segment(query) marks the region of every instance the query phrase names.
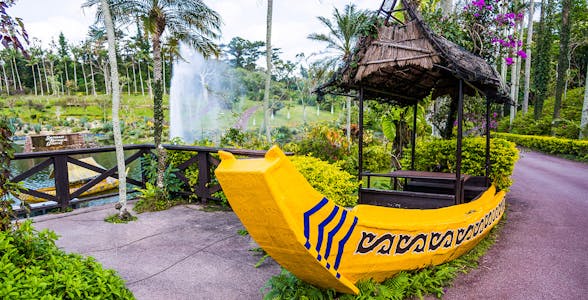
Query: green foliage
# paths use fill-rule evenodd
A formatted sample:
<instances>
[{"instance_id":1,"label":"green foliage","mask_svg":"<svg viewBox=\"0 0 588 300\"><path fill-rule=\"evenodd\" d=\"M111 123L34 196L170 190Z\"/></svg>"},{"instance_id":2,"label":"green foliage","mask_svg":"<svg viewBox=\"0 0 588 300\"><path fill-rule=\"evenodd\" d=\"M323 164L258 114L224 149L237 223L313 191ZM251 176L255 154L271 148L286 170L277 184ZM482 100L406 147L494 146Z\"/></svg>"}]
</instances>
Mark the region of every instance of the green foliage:
<instances>
[{"instance_id":1,"label":"green foliage","mask_svg":"<svg viewBox=\"0 0 588 300\"><path fill-rule=\"evenodd\" d=\"M173 202L168 197L163 190L157 188L153 183L147 182L145 189L136 189L139 193L138 200L133 208L135 211L139 213L147 211L160 211L165 210L173 206Z\"/></svg>"},{"instance_id":2,"label":"green foliage","mask_svg":"<svg viewBox=\"0 0 588 300\"><path fill-rule=\"evenodd\" d=\"M12 227L12 220L15 216L12 207L12 201L9 197L10 193L18 192L20 186L10 181L10 175L11 171L10 166L11 159L13 159L15 150L14 149L11 140L12 132L9 127L9 124L4 116L0 115L0 231L10 230Z\"/></svg>"},{"instance_id":3,"label":"green foliage","mask_svg":"<svg viewBox=\"0 0 588 300\"><path fill-rule=\"evenodd\" d=\"M134 299L132 293L125 287L124 282L114 271L105 269L91 257L85 258L77 254L67 254L56 246L57 235L53 232L46 229L39 232L34 229L31 221L25 221L22 225L11 230L0 232L0 283L0 298L5 299Z\"/></svg>"},{"instance_id":4,"label":"green foliage","mask_svg":"<svg viewBox=\"0 0 588 300\"><path fill-rule=\"evenodd\" d=\"M416 148L415 163L415 169L425 171L455 172L456 160L456 140L432 140L426 142L418 143ZM516 148L515 144L503 139L496 139L491 139L490 150L490 161L491 165L489 177L496 185L500 189L508 189L512 184L511 176L513 171L515 162L518 160L519 152ZM485 176L485 138L479 138L467 138L463 140L462 151L462 173L474 176ZM403 165L409 165L410 156L405 154Z\"/></svg>"},{"instance_id":5,"label":"green foliage","mask_svg":"<svg viewBox=\"0 0 588 300\"><path fill-rule=\"evenodd\" d=\"M553 120L554 100L553 96L546 98L542 116L541 114L536 120L532 110L523 117L522 112L518 113L509 131L509 118L506 117L501 120L499 126L499 131L525 135L539 135L546 136L551 135L564 138L575 139L579 136L581 115L583 103L584 88L576 88L568 91L565 100L561 103L560 118Z\"/></svg>"},{"instance_id":6,"label":"green foliage","mask_svg":"<svg viewBox=\"0 0 588 300\"><path fill-rule=\"evenodd\" d=\"M315 300L334 299L336 292L333 290L323 290L300 280L286 270L282 269L281 274L270 278L261 291L266 292L263 299L266 300L275 300L304 299L306 300L311 299Z\"/></svg>"},{"instance_id":7,"label":"green foliage","mask_svg":"<svg viewBox=\"0 0 588 300\"><path fill-rule=\"evenodd\" d=\"M541 136L535 136L501 133L494 133L495 136L515 143L520 146L551 154L570 156L576 159L584 161L588 161L588 140L578 140Z\"/></svg>"},{"instance_id":8,"label":"green foliage","mask_svg":"<svg viewBox=\"0 0 588 300\"><path fill-rule=\"evenodd\" d=\"M128 223L132 221L136 221L138 219L136 216L132 216L132 214L130 217L121 219L119 213L115 213L115 214L110 215L105 218L104 221L107 222L115 224L119 224L124 223L124 224Z\"/></svg>"},{"instance_id":9,"label":"green foliage","mask_svg":"<svg viewBox=\"0 0 588 300\"><path fill-rule=\"evenodd\" d=\"M302 174L311 185L312 187L337 204L346 207L356 206L357 202L357 192L359 185L357 178L342 170L337 166L313 157L307 156L293 156L289 158L295 166Z\"/></svg>"},{"instance_id":10,"label":"green foliage","mask_svg":"<svg viewBox=\"0 0 588 300\"><path fill-rule=\"evenodd\" d=\"M322 160L327 161L332 163L345 158L350 155L349 146L344 132L340 129L331 127L325 124L319 124L311 128L302 138L298 144L299 151L298 154L309 154Z\"/></svg>"},{"instance_id":11,"label":"green foliage","mask_svg":"<svg viewBox=\"0 0 588 300\"><path fill-rule=\"evenodd\" d=\"M233 128L228 128L225 132L221 137L220 146L223 147L235 148L254 149L267 149L269 148L265 140L261 138L257 133L250 131L243 131L239 129Z\"/></svg>"},{"instance_id":12,"label":"green foliage","mask_svg":"<svg viewBox=\"0 0 588 300\"><path fill-rule=\"evenodd\" d=\"M418 298L422 299L427 295L432 295L438 298L442 297L444 293L444 287L449 286L459 273L465 273L478 266L478 262L496 241L498 235L506 219L506 214L502 219L478 245L464 255L442 265L432 266L419 270L401 272L381 283L376 282L371 279L358 281L356 285L360 291L358 295L342 294L336 292L331 289L321 289L302 281L287 271L283 269L280 275L271 277L262 289L265 293L264 299L324 299L357 300L413 299Z\"/></svg>"}]
</instances>

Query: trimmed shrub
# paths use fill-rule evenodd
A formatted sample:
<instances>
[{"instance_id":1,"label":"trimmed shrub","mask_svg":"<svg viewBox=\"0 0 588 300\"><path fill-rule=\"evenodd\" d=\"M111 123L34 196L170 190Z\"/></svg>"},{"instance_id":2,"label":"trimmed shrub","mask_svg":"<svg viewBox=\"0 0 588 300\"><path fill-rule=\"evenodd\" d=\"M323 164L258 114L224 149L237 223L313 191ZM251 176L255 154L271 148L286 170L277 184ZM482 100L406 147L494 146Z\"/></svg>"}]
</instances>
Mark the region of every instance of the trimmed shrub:
<instances>
[{"instance_id":1,"label":"trimmed shrub","mask_svg":"<svg viewBox=\"0 0 588 300\"><path fill-rule=\"evenodd\" d=\"M579 160L588 161L588 140L579 140L542 136L534 136L514 134L504 133L493 133L494 136L508 140L515 143L520 146L547 153L552 154L571 156Z\"/></svg>"},{"instance_id":2,"label":"trimmed shrub","mask_svg":"<svg viewBox=\"0 0 588 300\"><path fill-rule=\"evenodd\" d=\"M337 204L346 207L351 207L357 205L357 194L359 183L355 177L342 170L337 166L313 157L307 156L291 156L290 159L297 169L307 180L313 187L329 199L333 201Z\"/></svg>"},{"instance_id":3,"label":"trimmed shrub","mask_svg":"<svg viewBox=\"0 0 588 300\"><path fill-rule=\"evenodd\" d=\"M430 141L418 143L416 148L415 163L415 169L423 171L455 172L456 160L456 140L433 140ZM512 184L511 176L513 171L515 162L518 160L519 152L516 148L515 144L503 139L491 138L490 153L490 178L496 185L500 189L508 189ZM486 143L485 138L478 137L476 138L467 138L463 140L462 151L462 173L474 176L485 176L485 147ZM405 155L403 159L403 165L410 166L410 151L405 151Z\"/></svg>"},{"instance_id":4,"label":"trimmed shrub","mask_svg":"<svg viewBox=\"0 0 588 300\"><path fill-rule=\"evenodd\" d=\"M0 283L0 299L134 299L133 294L125 287L124 282L113 270L105 269L91 257L85 258L77 254L67 254L56 246L57 235L53 232L46 229L39 232L33 229L32 222L29 220L12 230L0 232Z\"/></svg>"}]
</instances>

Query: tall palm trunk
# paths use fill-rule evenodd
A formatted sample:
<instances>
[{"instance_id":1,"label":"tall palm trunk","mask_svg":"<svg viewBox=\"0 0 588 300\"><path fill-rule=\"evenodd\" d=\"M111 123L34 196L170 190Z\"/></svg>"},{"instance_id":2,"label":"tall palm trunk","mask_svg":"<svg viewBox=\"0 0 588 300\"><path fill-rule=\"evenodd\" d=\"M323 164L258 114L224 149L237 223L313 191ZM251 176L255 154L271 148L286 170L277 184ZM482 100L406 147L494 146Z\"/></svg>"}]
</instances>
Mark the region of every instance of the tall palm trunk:
<instances>
[{"instance_id":1,"label":"tall palm trunk","mask_svg":"<svg viewBox=\"0 0 588 300\"><path fill-rule=\"evenodd\" d=\"M14 91L17 91L17 83L16 78L14 65L13 64L11 59L10 68L11 66L12 80Z\"/></svg>"},{"instance_id":2,"label":"tall palm trunk","mask_svg":"<svg viewBox=\"0 0 588 300\"><path fill-rule=\"evenodd\" d=\"M134 94L137 94L138 92L137 85L136 74L135 63L133 59L132 61L133 78L134 92Z\"/></svg>"},{"instance_id":3,"label":"tall palm trunk","mask_svg":"<svg viewBox=\"0 0 588 300\"><path fill-rule=\"evenodd\" d=\"M91 78L92 92L95 97L97 95L96 88L94 73L93 67L93 63L90 59L89 66L90 64L90 74Z\"/></svg>"},{"instance_id":4,"label":"tall palm trunk","mask_svg":"<svg viewBox=\"0 0 588 300\"><path fill-rule=\"evenodd\" d=\"M84 84L86 95L89 95L89 90L87 82L87 78L84 66L84 61L82 57L82 62L81 66L83 79L84 80Z\"/></svg>"},{"instance_id":5,"label":"tall palm trunk","mask_svg":"<svg viewBox=\"0 0 588 300\"><path fill-rule=\"evenodd\" d=\"M68 85L69 79L68 68L67 59L64 59L64 63L65 77L66 80L65 83L67 90L67 94L70 95L70 89Z\"/></svg>"},{"instance_id":6,"label":"tall palm trunk","mask_svg":"<svg viewBox=\"0 0 588 300\"><path fill-rule=\"evenodd\" d=\"M49 63L49 72L51 79L51 86L54 97L59 95L59 87L57 86L54 70L54 64L52 60L50 58Z\"/></svg>"},{"instance_id":7,"label":"tall palm trunk","mask_svg":"<svg viewBox=\"0 0 588 300\"><path fill-rule=\"evenodd\" d=\"M271 76L272 64L271 57L272 59L271 33L273 9L273 0L268 0L267 12L266 33L266 76L264 98L264 119L265 131L266 137L268 144L271 143L271 134L270 115L270 111L269 107L270 101Z\"/></svg>"},{"instance_id":8,"label":"tall palm trunk","mask_svg":"<svg viewBox=\"0 0 588 300\"><path fill-rule=\"evenodd\" d=\"M77 69L76 64L77 66L77 58L74 54L74 60L72 61L73 65L74 84L75 88L76 87L78 86Z\"/></svg>"},{"instance_id":9,"label":"tall palm trunk","mask_svg":"<svg viewBox=\"0 0 588 300\"><path fill-rule=\"evenodd\" d=\"M107 62L103 62L101 68L102 66L102 71L104 75L103 77L105 85L105 92L107 95L111 95L111 86L107 83L111 80L109 80L108 70L109 70Z\"/></svg>"},{"instance_id":10,"label":"tall palm trunk","mask_svg":"<svg viewBox=\"0 0 588 300\"><path fill-rule=\"evenodd\" d=\"M6 89L7 95L10 95L9 87L8 78L6 71L5 65L3 62L1 65L2 67L4 78Z\"/></svg>"},{"instance_id":11,"label":"tall palm trunk","mask_svg":"<svg viewBox=\"0 0 588 300\"><path fill-rule=\"evenodd\" d=\"M16 62L16 56L15 54L12 58L14 66L15 74L16 72L16 77L18 84L19 91L23 91L22 83L21 80L19 72L17 63Z\"/></svg>"},{"instance_id":12,"label":"tall palm trunk","mask_svg":"<svg viewBox=\"0 0 588 300\"><path fill-rule=\"evenodd\" d=\"M162 77L161 44L160 37L163 30L161 30L152 35L153 59L154 67L153 65L154 95L153 99L154 103L154 141L157 153L158 161L157 187L163 190L166 154L162 144L162 137L164 117L162 104L163 100Z\"/></svg>"},{"instance_id":13,"label":"tall palm trunk","mask_svg":"<svg viewBox=\"0 0 588 300\"><path fill-rule=\"evenodd\" d=\"M60 77L61 89L61 94L64 95L65 95L65 86L63 78L63 76L58 76Z\"/></svg>"},{"instance_id":14,"label":"tall palm trunk","mask_svg":"<svg viewBox=\"0 0 588 300\"><path fill-rule=\"evenodd\" d=\"M127 83L126 81L127 91L128 95L130 96L131 93L130 88L130 81L129 72L128 63L126 66L126 73Z\"/></svg>"},{"instance_id":15,"label":"tall palm trunk","mask_svg":"<svg viewBox=\"0 0 588 300\"><path fill-rule=\"evenodd\" d=\"M34 87L34 91L36 97L38 94L37 86L37 82L35 72L34 64L31 64L31 71L33 79Z\"/></svg>"},{"instance_id":16,"label":"tall palm trunk","mask_svg":"<svg viewBox=\"0 0 588 300\"><path fill-rule=\"evenodd\" d=\"M112 119L116 153L119 182L119 202L121 206L119 216L122 219L126 219L130 216L126 206L126 177L124 152L123 148L119 116L120 102L120 95L119 80L116 54L114 26L110 13L108 4L108 0L101 0L104 13L104 19L107 31L108 43L108 53L110 64L110 73L112 96Z\"/></svg>"},{"instance_id":17,"label":"tall palm trunk","mask_svg":"<svg viewBox=\"0 0 588 300\"><path fill-rule=\"evenodd\" d=\"M143 81L141 65L141 61L139 58L138 62L139 84L140 84L142 96L145 96L144 85L144 81Z\"/></svg>"},{"instance_id":18,"label":"tall palm trunk","mask_svg":"<svg viewBox=\"0 0 588 300\"><path fill-rule=\"evenodd\" d=\"M37 64L36 63L37 69L37 73L39 80L39 87L41 95L42 96L44 96L43 83L43 82L40 70L40 66Z\"/></svg>"},{"instance_id":19,"label":"tall palm trunk","mask_svg":"<svg viewBox=\"0 0 588 300\"><path fill-rule=\"evenodd\" d=\"M50 90L49 81L47 73L46 63L43 55L42 57L41 55L43 68L45 79L45 81L47 94L50 94Z\"/></svg>"},{"instance_id":20,"label":"tall palm trunk","mask_svg":"<svg viewBox=\"0 0 588 300\"><path fill-rule=\"evenodd\" d=\"M530 88L531 62L531 56L532 50L531 43L532 45L533 27L534 4L534 0L530 1L528 26L527 30L526 51L527 57L525 61L525 72L524 91L524 95L522 107L522 114L525 115L528 111L529 98Z\"/></svg>"}]
</instances>

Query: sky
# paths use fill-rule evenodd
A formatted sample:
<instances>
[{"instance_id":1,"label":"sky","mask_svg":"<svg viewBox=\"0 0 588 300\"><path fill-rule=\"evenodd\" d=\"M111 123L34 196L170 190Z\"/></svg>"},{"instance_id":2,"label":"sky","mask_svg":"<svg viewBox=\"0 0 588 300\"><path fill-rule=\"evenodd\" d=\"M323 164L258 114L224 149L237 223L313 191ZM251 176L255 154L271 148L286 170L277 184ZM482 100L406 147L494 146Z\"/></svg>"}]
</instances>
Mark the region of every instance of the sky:
<instances>
[{"instance_id":1,"label":"sky","mask_svg":"<svg viewBox=\"0 0 588 300\"><path fill-rule=\"evenodd\" d=\"M294 60L296 54L303 52L308 55L325 49L325 44L307 39L308 35L312 33L327 33L325 27L318 21L317 16L332 17L334 6L342 10L346 4L352 3L361 9L375 10L379 8L380 0L351 1L347 0L275 0L273 10L272 43L274 47L281 48L282 58ZM93 24L95 10L81 7L83 0L18 0L15 5L8 10L11 15L22 18L30 37L41 39L43 45L47 45L53 40L57 41L58 33L63 32L68 41L77 43L84 39L88 31L88 27ZM267 1L263 0L203 0L207 5L219 13L223 20L221 43L226 43L236 36L253 41L265 41Z\"/></svg>"}]
</instances>

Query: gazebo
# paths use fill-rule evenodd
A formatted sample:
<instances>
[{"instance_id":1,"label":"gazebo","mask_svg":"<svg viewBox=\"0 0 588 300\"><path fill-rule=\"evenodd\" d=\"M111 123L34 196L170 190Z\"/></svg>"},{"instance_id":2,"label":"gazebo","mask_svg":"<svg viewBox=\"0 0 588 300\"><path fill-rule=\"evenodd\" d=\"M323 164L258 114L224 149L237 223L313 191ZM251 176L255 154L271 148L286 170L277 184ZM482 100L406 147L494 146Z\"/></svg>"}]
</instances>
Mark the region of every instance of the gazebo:
<instances>
[{"instance_id":1,"label":"gazebo","mask_svg":"<svg viewBox=\"0 0 588 300\"><path fill-rule=\"evenodd\" d=\"M327 93L346 94L357 90L359 102L359 178L366 177L380 176L393 178L395 189L383 190L366 187L360 188L360 203L409 208L436 208L459 204L475 199L491 184L488 178L490 167L490 107L492 102L503 103L510 101L505 85L496 70L482 58L471 53L443 37L434 33L424 22L413 1L403 0L383 0L378 12L378 19L383 21L377 31L377 35L362 37L358 43L356 50L336 73L330 81L319 87L316 91L320 97ZM416 105L430 94L434 99L439 96L448 95L452 98L448 123L452 124L455 120L453 116L457 114L456 172L452 173L425 172L410 170L399 170L384 174L376 174L363 172L363 133L364 101L369 99L404 106L415 106L412 126L416 129ZM477 95L486 97L486 123L485 176L471 176L462 173L461 159L463 132L463 117L464 95ZM416 130L412 130L411 169L414 169ZM402 177L406 181L403 190L397 190L396 184Z\"/></svg>"}]
</instances>

